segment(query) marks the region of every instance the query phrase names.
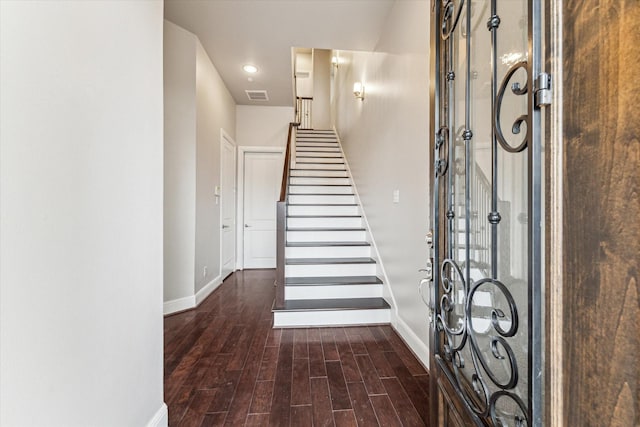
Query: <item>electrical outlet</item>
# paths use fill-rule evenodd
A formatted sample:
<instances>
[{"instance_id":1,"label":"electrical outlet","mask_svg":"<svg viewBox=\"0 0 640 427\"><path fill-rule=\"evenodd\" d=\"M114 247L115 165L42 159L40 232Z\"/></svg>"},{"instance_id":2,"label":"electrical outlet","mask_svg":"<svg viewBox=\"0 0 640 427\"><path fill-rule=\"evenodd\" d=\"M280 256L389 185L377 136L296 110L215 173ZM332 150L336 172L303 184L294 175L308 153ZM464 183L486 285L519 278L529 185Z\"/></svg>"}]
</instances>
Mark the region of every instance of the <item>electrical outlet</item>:
<instances>
[{"instance_id":1,"label":"electrical outlet","mask_svg":"<svg viewBox=\"0 0 640 427\"><path fill-rule=\"evenodd\" d=\"M208 269L206 265L203 270L203 277L206 277L207 275L207 273Z\"/></svg>"}]
</instances>

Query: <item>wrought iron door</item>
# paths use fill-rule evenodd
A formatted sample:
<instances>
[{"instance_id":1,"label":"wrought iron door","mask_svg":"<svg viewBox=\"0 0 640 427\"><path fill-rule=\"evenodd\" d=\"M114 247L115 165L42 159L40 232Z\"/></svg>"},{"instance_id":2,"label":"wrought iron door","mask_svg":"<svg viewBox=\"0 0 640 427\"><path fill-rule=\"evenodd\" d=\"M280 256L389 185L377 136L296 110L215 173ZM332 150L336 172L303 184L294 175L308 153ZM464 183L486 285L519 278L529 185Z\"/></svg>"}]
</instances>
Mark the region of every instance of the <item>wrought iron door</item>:
<instances>
[{"instance_id":1,"label":"wrought iron door","mask_svg":"<svg viewBox=\"0 0 640 427\"><path fill-rule=\"evenodd\" d=\"M432 0L432 94L433 204L432 265L430 299L432 398L435 425L542 426L542 295L541 264L542 190L541 107L549 101L550 77L541 72L541 2L532 0Z\"/></svg>"}]
</instances>

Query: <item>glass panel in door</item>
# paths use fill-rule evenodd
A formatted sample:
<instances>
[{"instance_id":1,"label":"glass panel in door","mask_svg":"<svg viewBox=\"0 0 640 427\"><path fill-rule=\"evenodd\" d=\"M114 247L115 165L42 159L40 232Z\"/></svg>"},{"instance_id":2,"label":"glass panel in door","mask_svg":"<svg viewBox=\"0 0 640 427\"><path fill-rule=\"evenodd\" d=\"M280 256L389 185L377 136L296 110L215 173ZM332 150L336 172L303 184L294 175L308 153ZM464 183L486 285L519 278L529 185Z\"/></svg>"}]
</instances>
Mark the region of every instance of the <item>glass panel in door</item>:
<instances>
[{"instance_id":1,"label":"glass panel in door","mask_svg":"<svg viewBox=\"0 0 640 427\"><path fill-rule=\"evenodd\" d=\"M475 423L510 426L531 425L529 352L532 340L528 322L531 258L540 254L530 254L530 239L533 232L528 223L529 209L540 209L539 204L533 207L529 180L534 166L531 162L532 118L530 92L532 84L529 57L531 21L528 15L532 3L524 0L439 1L439 27L436 107L439 127L436 149L435 185L440 193L434 199L440 222L436 224L436 288L435 320L438 368L452 382L462 406Z\"/></svg>"}]
</instances>

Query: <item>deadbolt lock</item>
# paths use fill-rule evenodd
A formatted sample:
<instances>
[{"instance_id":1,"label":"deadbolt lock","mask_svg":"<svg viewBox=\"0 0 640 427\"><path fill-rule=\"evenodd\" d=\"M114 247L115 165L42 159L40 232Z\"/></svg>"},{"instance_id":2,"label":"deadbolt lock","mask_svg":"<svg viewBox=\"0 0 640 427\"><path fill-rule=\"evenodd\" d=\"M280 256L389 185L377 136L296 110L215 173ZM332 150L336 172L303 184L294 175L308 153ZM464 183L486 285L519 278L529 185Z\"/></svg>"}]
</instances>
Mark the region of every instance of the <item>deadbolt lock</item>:
<instances>
[{"instance_id":1,"label":"deadbolt lock","mask_svg":"<svg viewBox=\"0 0 640 427\"><path fill-rule=\"evenodd\" d=\"M426 235L425 240L426 242L429 247L433 248L433 230L429 230Z\"/></svg>"}]
</instances>

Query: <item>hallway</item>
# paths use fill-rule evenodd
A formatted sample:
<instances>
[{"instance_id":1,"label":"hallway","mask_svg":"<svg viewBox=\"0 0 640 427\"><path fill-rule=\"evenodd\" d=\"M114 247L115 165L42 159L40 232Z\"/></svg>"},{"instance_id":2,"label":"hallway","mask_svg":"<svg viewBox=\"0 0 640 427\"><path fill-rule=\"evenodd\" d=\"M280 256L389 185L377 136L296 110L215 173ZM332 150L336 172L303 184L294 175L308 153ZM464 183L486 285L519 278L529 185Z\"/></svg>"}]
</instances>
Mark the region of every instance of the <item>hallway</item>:
<instances>
[{"instance_id":1,"label":"hallway","mask_svg":"<svg viewBox=\"0 0 640 427\"><path fill-rule=\"evenodd\" d=\"M274 296L274 270L248 270L234 273L196 309L164 318L164 356L165 400L169 408L169 426L259 425L290 426L356 426L395 425L418 426L428 424L428 374L390 326L298 329L272 329L271 308Z\"/></svg>"}]
</instances>

